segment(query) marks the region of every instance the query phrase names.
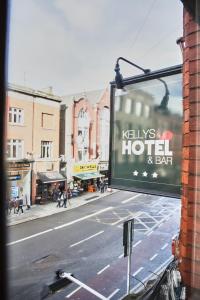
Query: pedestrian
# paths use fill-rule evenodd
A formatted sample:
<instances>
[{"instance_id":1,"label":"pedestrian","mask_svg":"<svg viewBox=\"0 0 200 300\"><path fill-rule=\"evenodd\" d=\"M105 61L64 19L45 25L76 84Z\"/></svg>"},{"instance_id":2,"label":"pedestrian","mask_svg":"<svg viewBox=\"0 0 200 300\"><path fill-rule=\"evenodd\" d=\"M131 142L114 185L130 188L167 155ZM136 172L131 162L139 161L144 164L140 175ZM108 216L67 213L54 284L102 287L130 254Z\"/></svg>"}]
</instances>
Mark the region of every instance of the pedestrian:
<instances>
[{"instance_id":1,"label":"pedestrian","mask_svg":"<svg viewBox=\"0 0 200 300\"><path fill-rule=\"evenodd\" d=\"M63 194L63 202L62 207L67 208L67 207L68 193L66 189L64 189Z\"/></svg>"},{"instance_id":2,"label":"pedestrian","mask_svg":"<svg viewBox=\"0 0 200 300\"><path fill-rule=\"evenodd\" d=\"M5 207L7 215L9 215L11 212L9 205L10 201L7 197L5 203Z\"/></svg>"},{"instance_id":3,"label":"pedestrian","mask_svg":"<svg viewBox=\"0 0 200 300\"><path fill-rule=\"evenodd\" d=\"M55 207L61 207L61 194L63 193L59 192L57 199L57 206Z\"/></svg>"},{"instance_id":4,"label":"pedestrian","mask_svg":"<svg viewBox=\"0 0 200 300\"><path fill-rule=\"evenodd\" d=\"M29 197L26 193L24 196L24 197L27 208L25 209L29 210L31 208L30 205L30 195Z\"/></svg>"},{"instance_id":5,"label":"pedestrian","mask_svg":"<svg viewBox=\"0 0 200 300\"><path fill-rule=\"evenodd\" d=\"M17 197L18 207L17 212L18 214L20 209L22 214L23 212L23 193L22 195L19 199L19 197Z\"/></svg>"},{"instance_id":6,"label":"pedestrian","mask_svg":"<svg viewBox=\"0 0 200 300\"><path fill-rule=\"evenodd\" d=\"M104 193L104 183L103 179L100 183L100 189L101 193Z\"/></svg>"}]
</instances>

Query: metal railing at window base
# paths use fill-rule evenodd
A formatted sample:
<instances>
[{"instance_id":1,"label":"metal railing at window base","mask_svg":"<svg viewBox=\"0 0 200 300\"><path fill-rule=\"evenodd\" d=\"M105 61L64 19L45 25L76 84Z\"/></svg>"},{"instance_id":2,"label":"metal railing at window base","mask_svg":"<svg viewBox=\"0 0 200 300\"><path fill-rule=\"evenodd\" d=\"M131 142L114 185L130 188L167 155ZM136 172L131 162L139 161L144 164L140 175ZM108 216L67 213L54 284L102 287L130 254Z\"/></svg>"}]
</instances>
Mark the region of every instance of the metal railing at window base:
<instances>
[{"instance_id":1,"label":"metal railing at window base","mask_svg":"<svg viewBox=\"0 0 200 300\"><path fill-rule=\"evenodd\" d=\"M132 294L129 296L133 298L131 298L125 297L124 300L132 299L139 300L170 300L168 299L175 300L186 300L186 291L185 286L183 286L180 273L177 267L178 263L177 259L169 263L169 264L163 272L162 275L156 274L157 278L153 280L149 280L146 284L141 283L144 285L144 289L140 290L137 294Z\"/></svg>"}]
</instances>

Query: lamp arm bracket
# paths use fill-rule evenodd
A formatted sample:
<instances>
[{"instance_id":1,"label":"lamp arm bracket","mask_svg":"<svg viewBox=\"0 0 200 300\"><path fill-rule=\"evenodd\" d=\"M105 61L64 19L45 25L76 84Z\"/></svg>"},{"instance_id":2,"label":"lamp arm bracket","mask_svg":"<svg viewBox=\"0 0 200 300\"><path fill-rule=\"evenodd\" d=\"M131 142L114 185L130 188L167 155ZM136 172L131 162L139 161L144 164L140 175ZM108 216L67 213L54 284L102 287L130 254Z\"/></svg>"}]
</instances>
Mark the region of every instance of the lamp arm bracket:
<instances>
[{"instance_id":1,"label":"lamp arm bracket","mask_svg":"<svg viewBox=\"0 0 200 300\"><path fill-rule=\"evenodd\" d=\"M141 67L136 64L135 64L128 60L123 57L118 57L116 63L116 67L114 68L119 68L119 60L125 61L126 62L139 69L143 71L145 74L150 73L150 69L145 69Z\"/></svg>"}]
</instances>

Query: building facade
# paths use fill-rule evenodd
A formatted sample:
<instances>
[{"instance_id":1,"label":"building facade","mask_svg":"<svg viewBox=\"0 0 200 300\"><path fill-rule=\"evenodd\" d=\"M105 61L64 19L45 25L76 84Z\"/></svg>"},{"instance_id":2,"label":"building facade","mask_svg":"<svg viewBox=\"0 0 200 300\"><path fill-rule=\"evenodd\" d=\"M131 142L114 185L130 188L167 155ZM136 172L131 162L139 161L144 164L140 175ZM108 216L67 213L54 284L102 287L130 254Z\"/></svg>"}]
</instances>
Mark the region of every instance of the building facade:
<instances>
[{"instance_id":1,"label":"building facade","mask_svg":"<svg viewBox=\"0 0 200 300\"><path fill-rule=\"evenodd\" d=\"M8 114L7 131L7 168L8 190L10 190L10 197L15 197L26 193L26 198L33 204L37 199L45 198L46 201L50 195L53 184L61 181L64 182L65 178L59 174L59 129L60 107L61 98L52 94L51 91L47 92L38 91L20 86L13 85L9 85L7 95L7 110Z\"/></svg>"},{"instance_id":2,"label":"building facade","mask_svg":"<svg viewBox=\"0 0 200 300\"><path fill-rule=\"evenodd\" d=\"M80 175L80 179L84 177L84 173L88 174L90 171L90 176L86 176L88 179L97 178L105 175L108 170L109 150L109 136L110 104L110 100L109 89L92 91L81 94L76 94L63 97L63 100L61 105L60 120L60 154L62 159L61 166L62 171L67 177L70 182L78 174ZM99 171L103 171L100 175Z\"/></svg>"}]
</instances>

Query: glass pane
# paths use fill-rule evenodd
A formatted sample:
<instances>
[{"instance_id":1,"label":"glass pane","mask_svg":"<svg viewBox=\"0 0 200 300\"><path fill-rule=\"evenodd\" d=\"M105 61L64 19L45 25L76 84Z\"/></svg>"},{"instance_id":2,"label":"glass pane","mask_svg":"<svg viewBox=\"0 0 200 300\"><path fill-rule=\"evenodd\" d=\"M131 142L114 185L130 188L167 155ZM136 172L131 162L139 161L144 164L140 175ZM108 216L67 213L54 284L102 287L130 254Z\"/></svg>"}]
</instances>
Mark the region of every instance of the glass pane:
<instances>
[{"instance_id":1,"label":"glass pane","mask_svg":"<svg viewBox=\"0 0 200 300\"><path fill-rule=\"evenodd\" d=\"M113 112L114 110L113 138L112 145L112 182L115 186L124 184L127 189L142 189L149 193L152 190L157 191L161 194L166 193L179 195L180 191L180 174L181 160L182 138L182 90L181 86L182 82L182 74L177 74L147 81L130 84L125 87L127 93L121 96L121 100L124 104L121 111L118 111L119 99L115 96ZM127 114L129 104L129 98L135 103L135 113Z\"/></svg>"},{"instance_id":2,"label":"glass pane","mask_svg":"<svg viewBox=\"0 0 200 300\"><path fill-rule=\"evenodd\" d=\"M12 113L9 113L9 122L12 122Z\"/></svg>"},{"instance_id":3,"label":"glass pane","mask_svg":"<svg viewBox=\"0 0 200 300\"><path fill-rule=\"evenodd\" d=\"M16 145L13 145L13 158L16 158L17 156L17 152Z\"/></svg>"}]
</instances>

